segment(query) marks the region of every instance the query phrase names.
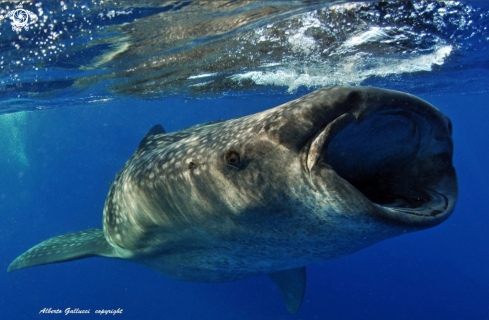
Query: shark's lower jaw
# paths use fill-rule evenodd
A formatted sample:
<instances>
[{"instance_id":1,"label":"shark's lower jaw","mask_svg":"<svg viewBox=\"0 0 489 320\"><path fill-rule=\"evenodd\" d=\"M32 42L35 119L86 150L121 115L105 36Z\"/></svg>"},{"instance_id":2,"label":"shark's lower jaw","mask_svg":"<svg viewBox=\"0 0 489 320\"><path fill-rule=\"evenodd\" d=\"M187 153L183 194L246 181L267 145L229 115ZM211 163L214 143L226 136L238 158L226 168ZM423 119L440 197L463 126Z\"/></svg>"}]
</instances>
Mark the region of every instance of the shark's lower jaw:
<instances>
[{"instance_id":1,"label":"shark's lower jaw","mask_svg":"<svg viewBox=\"0 0 489 320\"><path fill-rule=\"evenodd\" d=\"M457 184L455 172L452 165L452 156L453 148L449 121L445 118L430 118L406 109L394 109L378 111L357 122L352 122L332 138L321 161L326 163L341 177L353 186L372 202L384 208L387 213L398 217L409 214L409 223L433 225L445 220L451 213L457 196Z\"/></svg>"}]
</instances>

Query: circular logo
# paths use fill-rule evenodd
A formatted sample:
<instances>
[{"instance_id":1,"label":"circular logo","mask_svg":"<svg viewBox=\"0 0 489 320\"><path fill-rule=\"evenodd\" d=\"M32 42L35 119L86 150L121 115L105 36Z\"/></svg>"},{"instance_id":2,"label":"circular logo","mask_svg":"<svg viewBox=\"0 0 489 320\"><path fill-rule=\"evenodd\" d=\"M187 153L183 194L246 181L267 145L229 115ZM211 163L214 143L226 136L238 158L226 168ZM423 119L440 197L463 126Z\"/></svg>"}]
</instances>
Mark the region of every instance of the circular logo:
<instances>
[{"instance_id":1,"label":"circular logo","mask_svg":"<svg viewBox=\"0 0 489 320\"><path fill-rule=\"evenodd\" d=\"M36 23L38 19L37 15L30 11L23 9L22 4L19 4L16 10L11 11L5 16L0 16L0 20L4 18L9 18L13 21L11 23L13 31L20 32L22 29L29 30L29 25Z\"/></svg>"}]
</instances>

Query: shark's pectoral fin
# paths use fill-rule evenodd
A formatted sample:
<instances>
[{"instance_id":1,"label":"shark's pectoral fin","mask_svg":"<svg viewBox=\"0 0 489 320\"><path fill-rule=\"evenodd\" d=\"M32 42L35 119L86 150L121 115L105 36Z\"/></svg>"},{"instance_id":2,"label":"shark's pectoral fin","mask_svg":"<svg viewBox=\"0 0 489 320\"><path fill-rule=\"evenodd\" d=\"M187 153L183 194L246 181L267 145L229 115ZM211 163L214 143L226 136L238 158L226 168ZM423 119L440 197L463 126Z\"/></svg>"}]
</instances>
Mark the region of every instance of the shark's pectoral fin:
<instances>
[{"instance_id":1,"label":"shark's pectoral fin","mask_svg":"<svg viewBox=\"0 0 489 320\"><path fill-rule=\"evenodd\" d=\"M289 313L294 314L298 311L302 303L305 292L306 280L306 268L304 267L299 268L281 271L269 274L268 275L274 282L279 289L286 304Z\"/></svg>"},{"instance_id":2,"label":"shark's pectoral fin","mask_svg":"<svg viewBox=\"0 0 489 320\"><path fill-rule=\"evenodd\" d=\"M116 257L113 247L107 242L102 229L89 229L81 231L67 234L51 238L33 247L15 259L8 268L8 272L15 270L46 264L61 262L85 258L93 256Z\"/></svg>"}]
</instances>

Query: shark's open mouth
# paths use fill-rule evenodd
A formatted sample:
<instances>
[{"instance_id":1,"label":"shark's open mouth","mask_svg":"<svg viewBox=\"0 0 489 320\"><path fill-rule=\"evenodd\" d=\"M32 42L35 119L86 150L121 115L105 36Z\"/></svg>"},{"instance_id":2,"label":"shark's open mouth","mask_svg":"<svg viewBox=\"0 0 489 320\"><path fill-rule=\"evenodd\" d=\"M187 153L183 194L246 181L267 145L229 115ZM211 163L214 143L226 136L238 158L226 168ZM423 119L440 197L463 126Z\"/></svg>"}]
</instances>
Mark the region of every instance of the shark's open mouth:
<instances>
[{"instance_id":1,"label":"shark's open mouth","mask_svg":"<svg viewBox=\"0 0 489 320\"><path fill-rule=\"evenodd\" d=\"M434 119L407 109L393 109L376 111L360 120L349 122L331 137L326 152L322 152L321 161L329 165L340 176L347 181L371 201L389 210L407 213L420 216L435 216L448 211L451 192L456 189L456 180L452 163L452 152L451 125L448 119Z\"/></svg>"}]
</instances>

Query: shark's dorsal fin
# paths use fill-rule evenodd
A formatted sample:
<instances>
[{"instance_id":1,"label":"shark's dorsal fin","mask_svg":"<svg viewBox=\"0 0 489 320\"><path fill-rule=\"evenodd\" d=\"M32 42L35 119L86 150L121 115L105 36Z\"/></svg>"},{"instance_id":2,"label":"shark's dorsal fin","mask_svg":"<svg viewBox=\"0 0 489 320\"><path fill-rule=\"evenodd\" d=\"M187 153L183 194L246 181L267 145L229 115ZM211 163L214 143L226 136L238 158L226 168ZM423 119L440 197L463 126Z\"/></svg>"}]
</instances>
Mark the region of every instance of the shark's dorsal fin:
<instances>
[{"instance_id":1,"label":"shark's dorsal fin","mask_svg":"<svg viewBox=\"0 0 489 320\"><path fill-rule=\"evenodd\" d=\"M166 134L166 130L164 129L162 125L158 124L154 126L153 126L146 135L141 141L138 147L138 150L145 147L148 142L154 139L154 136L161 134ZM170 139L171 140L167 142L173 143L173 139Z\"/></svg>"},{"instance_id":2,"label":"shark's dorsal fin","mask_svg":"<svg viewBox=\"0 0 489 320\"><path fill-rule=\"evenodd\" d=\"M21 269L46 264L75 260L95 256L111 257L116 258L117 256L113 248L106 240L102 229L88 229L81 231L67 234L51 238L33 247L15 259L8 268L8 272Z\"/></svg>"},{"instance_id":3,"label":"shark's dorsal fin","mask_svg":"<svg viewBox=\"0 0 489 320\"><path fill-rule=\"evenodd\" d=\"M272 279L279 289L286 304L289 313L294 314L298 311L302 303L305 292L306 280L306 270L305 266L300 268L290 269L268 274L268 276Z\"/></svg>"},{"instance_id":4,"label":"shark's dorsal fin","mask_svg":"<svg viewBox=\"0 0 489 320\"><path fill-rule=\"evenodd\" d=\"M148 133L148 135L155 135L162 134L166 133L166 131L163 127L162 125L158 124L154 126L153 126Z\"/></svg>"}]
</instances>

